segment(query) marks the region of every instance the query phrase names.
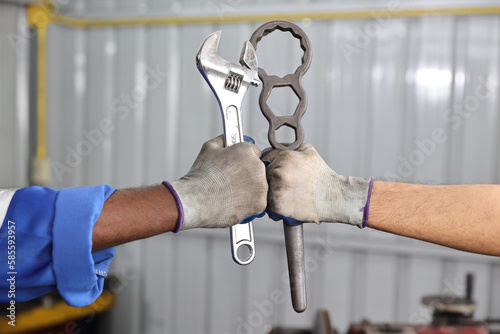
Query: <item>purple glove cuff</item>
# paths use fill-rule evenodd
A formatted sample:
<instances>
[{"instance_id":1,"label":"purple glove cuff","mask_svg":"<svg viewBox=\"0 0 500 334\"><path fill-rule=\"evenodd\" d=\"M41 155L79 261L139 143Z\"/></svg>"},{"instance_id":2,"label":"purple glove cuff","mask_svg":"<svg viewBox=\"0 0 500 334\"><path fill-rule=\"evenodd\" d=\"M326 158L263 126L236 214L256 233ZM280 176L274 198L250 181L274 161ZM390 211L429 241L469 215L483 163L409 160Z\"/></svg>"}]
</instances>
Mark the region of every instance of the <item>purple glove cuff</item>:
<instances>
[{"instance_id":1,"label":"purple glove cuff","mask_svg":"<svg viewBox=\"0 0 500 334\"><path fill-rule=\"evenodd\" d=\"M367 226L367 223L369 215L369 210L371 195L373 183L373 179L370 179L370 182L368 192L367 202L365 206L362 210L364 212L363 216L363 220L362 225L363 223L363 228Z\"/></svg>"},{"instance_id":2,"label":"purple glove cuff","mask_svg":"<svg viewBox=\"0 0 500 334\"><path fill-rule=\"evenodd\" d=\"M182 203L178 194L173 187L168 181L163 181L162 184L167 187L168 190L170 191L174 198L176 202L179 214L179 219L176 228L171 232L177 233L180 231L183 225L184 217L184 212L183 208Z\"/></svg>"}]
</instances>

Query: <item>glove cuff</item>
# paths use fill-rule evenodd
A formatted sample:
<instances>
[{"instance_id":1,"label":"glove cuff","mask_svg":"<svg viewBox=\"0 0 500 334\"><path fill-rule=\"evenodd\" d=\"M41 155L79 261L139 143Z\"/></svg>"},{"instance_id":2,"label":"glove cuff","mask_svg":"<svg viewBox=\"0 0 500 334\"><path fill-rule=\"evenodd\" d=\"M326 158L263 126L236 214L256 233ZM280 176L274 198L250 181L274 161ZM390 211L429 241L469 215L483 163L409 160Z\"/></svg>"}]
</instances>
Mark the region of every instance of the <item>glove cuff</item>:
<instances>
[{"instance_id":1,"label":"glove cuff","mask_svg":"<svg viewBox=\"0 0 500 334\"><path fill-rule=\"evenodd\" d=\"M368 218L368 212L365 211L367 207L368 197L370 193L370 189L371 179L356 177L348 177L337 174L325 164L324 164L319 173L316 191L316 208L319 221L338 222L353 225L363 229Z\"/></svg>"},{"instance_id":2,"label":"glove cuff","mask_svg":"<svg viewBox=\"0 0 500 334\"><path fill-rule=\"evenodd\" d=\"M174 188L171 183L167 181L163 181L162 184L167 187L167 188L171 193L174 198L175 199L179 214L179 217L176 228L171 232L177 233L181 230L184 222L184 209L181 201L179 196L177 192Z\"/></svg>"},{"instance_id":3,"label":"glove cuff","mask_svg":"<svg viewBox=\"0 0 500 334\"><path fill-rule=\"evenodd\" d=\"M366 227L369 216L369 210L371 195L373 184L373 179L370 179L370 184L369 184L367 200L365 207L362 209L363 213L363 221L362 228Z\"/></svg>"},{"instance_id":4,"label":"glove cuff","mask_svg":"<svg viewBox=\"0 0 500 334\"><path fill-rule=\"evenodd\" d=\"M194 228L211 227L223 227L230 226L228 222L231 218L232 210L232 191L229 182L223 173L216 167L208 163L200 163L192 167L188 174L177 180L171 182L171 186L177 195L176 202L182 205L183 217L182 221L176 229L182 231Z\"/></svg>"}]
</instances>

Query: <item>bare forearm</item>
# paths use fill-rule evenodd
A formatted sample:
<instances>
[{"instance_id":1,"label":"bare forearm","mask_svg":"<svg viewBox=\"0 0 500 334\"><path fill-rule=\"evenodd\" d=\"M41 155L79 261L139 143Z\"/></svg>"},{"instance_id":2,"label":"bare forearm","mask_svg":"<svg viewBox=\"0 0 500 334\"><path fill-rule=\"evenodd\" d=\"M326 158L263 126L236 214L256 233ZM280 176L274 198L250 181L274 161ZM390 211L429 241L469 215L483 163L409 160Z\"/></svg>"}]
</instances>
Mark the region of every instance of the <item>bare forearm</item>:
<instances>
[{"instance_id":1,"label":"bare forearm","mask_svg":"<svg viewBox=\"0 0 500 334\"><path fill-rule=\"evenodd\" d=\"M148 187L140 188L117 190L105 203L100 216L93 229L93 233L92 237L93 245L92 251L95 251L170 231L175 228L178 218L178 212L175 200L167 188L162 185L157 185Z\"/></svg>"},{"instance_id":2,"label":"bare forearm","mask_svg":"<svg viewBox=\"0 0 500 334\"><path fill-rule=\"evenodd\" d=\"M402 183L380 182L376 181L373 185L368 226L373 228L466 251L484 254L500 256L500 193L500 186L494 185L456 185L452 186L418 185Z\"/></svg>"}]
</instances>

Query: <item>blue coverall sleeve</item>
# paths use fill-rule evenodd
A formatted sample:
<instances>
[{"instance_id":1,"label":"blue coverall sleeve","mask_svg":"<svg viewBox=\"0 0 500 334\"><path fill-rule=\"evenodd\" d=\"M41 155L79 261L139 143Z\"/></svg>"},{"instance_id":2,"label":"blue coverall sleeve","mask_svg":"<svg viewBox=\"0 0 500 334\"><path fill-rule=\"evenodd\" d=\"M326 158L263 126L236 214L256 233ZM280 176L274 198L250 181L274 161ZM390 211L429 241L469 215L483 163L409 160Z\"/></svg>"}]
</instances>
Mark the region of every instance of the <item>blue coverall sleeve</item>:
<instances>
[{"instance_id":1,"label":"blue coverall sleeve","mask_svg":"<svg viewBox=\"0 0 500 334\"><path fill-rule=\"evenodd\" d=\"M99 217L105 201L117 189L104 185L95 187L66 188L58 191L52 189L39 187L30 187L17 190L12 197L4 218L0 229L0 302L9 302L13 299L17 302L35 298L56 289L69 305L80 307L92 303L102 292L104 279L107 274L109 265L114 257L114 247L92 253L92 234L93 226ZM12 297L13 288L15 297Z\"/></svg>"}]
</instances>

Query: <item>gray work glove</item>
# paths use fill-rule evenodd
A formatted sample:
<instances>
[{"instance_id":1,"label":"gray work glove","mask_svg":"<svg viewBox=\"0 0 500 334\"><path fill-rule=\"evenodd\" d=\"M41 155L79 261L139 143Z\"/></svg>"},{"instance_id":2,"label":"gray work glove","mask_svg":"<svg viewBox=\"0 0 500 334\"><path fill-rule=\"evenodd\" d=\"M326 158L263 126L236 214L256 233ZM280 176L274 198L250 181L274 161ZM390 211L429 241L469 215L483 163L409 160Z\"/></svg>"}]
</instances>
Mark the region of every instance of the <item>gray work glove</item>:
<instances>
[{"instance_id":1,"label":"gray work glove","mask_svg":"<svg viewBox=\"0 0 500 334\"><path fill-rule=\"evenodd\" d=\"M369 199L372 183L371 179L355 177L345 177L334 172L324 161L312 145L304 144L295 151L287 150L271 150L263 154L262 160L270 163L267 167L267 177L269 185L267 211L270 217L276 220L281 218L290 223L297 222L340 222L355 225L361 228L365 226L368 217Z\"/></svg>"},{"instance_id":2,"label":"gray work glove","mask_svg":"<svg viewBox=\"0 0 500 334\"><path fill-rule=\"evenodd\" d=\"M227 148L223 146L223 137L220 136L204 143L200 152L192 167L186 175L177 181L163 183L169 189L176 200L180 216L175 232L195 228L209 228L228 227L238 223L249 221L256 217L263 215L265 211L268 185L266 180L265 167L260 159L261 151L256 145L244 142Z\"/></svg>"}]
</instances>

